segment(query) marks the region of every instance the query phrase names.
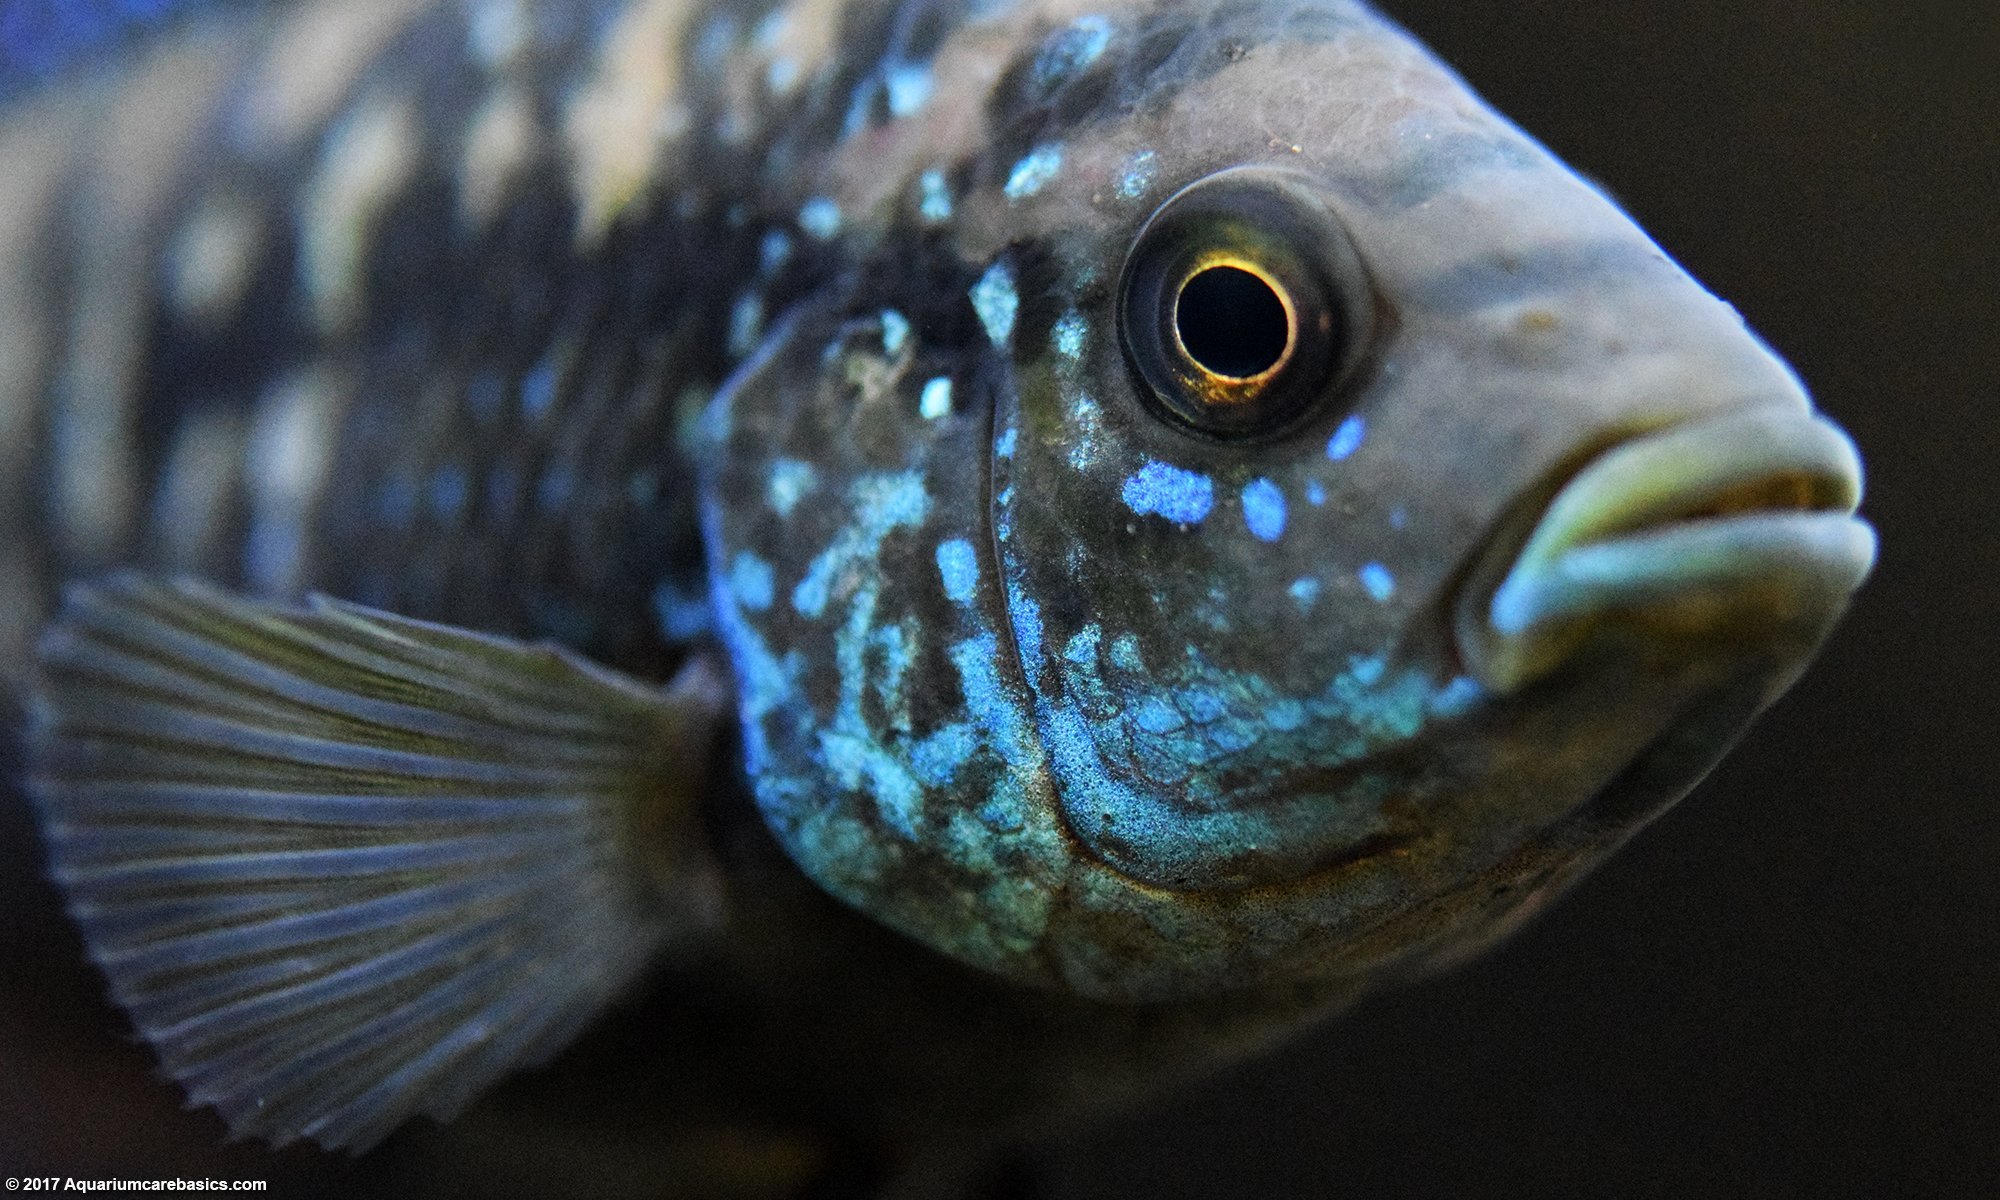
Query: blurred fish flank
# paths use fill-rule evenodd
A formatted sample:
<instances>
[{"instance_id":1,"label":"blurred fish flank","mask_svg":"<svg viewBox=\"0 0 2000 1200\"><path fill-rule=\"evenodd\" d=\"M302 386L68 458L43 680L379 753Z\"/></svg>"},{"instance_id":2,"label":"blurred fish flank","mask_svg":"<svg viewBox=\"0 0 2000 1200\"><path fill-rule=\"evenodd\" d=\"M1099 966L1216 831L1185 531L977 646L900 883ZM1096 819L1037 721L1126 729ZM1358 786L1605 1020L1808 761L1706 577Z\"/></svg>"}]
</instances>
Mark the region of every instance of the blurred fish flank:
<instances>
[{"instance_id":1,"label":"blurred fish flank","mask_svg":"<svg viewBox=\"0 0 2000 1200\"><path fill-rule=\"evenodd\" d=\"M1683 793L1804 666L1873 561L1855 453L1777 358L1622 216L1380 16L1360 4L345 2L130 13L7 86L0 189L0 640L19 693L51 867L116 995L177 1080L242 1134L365 1149L417 1111L448 1117L514 1067L549 1057L650 967L667 966L662 1021L707 1020L723 996L741 1044L687 1070L682 1102L912 1144L986 1136L1137 1092L1265 1043L1383 981L1437 968L1491 943ZM732 1065L763 1055L840 1098L802 1116Z\"/></svg>"}]
</instances>

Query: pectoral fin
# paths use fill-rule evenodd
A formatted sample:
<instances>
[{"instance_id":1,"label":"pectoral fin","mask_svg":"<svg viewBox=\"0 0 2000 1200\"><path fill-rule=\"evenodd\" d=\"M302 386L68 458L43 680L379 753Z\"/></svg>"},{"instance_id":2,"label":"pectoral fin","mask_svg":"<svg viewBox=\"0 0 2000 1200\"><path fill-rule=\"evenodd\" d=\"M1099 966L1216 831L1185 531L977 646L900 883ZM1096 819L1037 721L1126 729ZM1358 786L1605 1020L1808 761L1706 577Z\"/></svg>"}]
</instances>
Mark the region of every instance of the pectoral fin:
<instances>
[{"instance_id":1,"label":"pectoral fin","mask_svg":"<svg viewBox=\"0 0 2000 1200\"><path fill-rule=\"evenodd\" d=\"M415 1112L446 1119L508 1071L547 1057L566 1043L665 945L713 930L720 898L694 813L726 695L700 659L666 692L622 678L552 647L528 645L316 599L305 609L250 602L193 584L124 577L74 590L40 647L30 744L32 790L40 804L53 873L119 1001L194 1102L217 1107L236 1135L363 1150Z\"/></svg>"}]
</instances>

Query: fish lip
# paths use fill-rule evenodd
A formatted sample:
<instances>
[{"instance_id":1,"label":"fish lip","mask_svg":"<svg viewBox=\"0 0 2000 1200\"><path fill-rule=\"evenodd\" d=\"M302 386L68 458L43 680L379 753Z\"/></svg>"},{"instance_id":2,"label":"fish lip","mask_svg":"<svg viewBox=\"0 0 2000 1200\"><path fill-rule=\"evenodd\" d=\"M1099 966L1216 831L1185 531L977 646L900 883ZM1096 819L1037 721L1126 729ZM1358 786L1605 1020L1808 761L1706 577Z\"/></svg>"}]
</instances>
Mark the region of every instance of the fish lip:
<instances>
[{"instance_id":1,"label":"fish lip","mask_svg":"<svg viewBox=\"0 0 2000 1200\"><path fill-rule=\"evenodd\" d=\"M1873 566L1874 530L1854 514L1863 493L1860 457L1845 433L1810 410L1782 400L1677 421L1615 442L1556 484L1536 489L1500 526L1464 581L1454 604L1453 637L1468 672L1494 694L1511 694L1562 666L1597 631L1612 626L1638 633L1643 645L1667 649L1670 662L1789 640L1815 646Z\"/></svg>"}]
</instances>

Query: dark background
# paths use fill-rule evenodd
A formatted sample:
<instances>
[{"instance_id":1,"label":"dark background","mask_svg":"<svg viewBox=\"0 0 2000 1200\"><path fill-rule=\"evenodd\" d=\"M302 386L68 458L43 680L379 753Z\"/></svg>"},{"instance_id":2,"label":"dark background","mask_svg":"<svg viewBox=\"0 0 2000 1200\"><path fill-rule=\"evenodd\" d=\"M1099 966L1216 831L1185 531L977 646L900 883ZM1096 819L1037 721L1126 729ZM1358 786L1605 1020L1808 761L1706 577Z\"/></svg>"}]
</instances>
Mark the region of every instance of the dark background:
<instances>
[{"instance_id":1,"label":"dark background","mask_svg":"<svg viewBox=\"0 0 2000 1200\"><path fill-rule=\"evenodd\" d=\"M1742 312L1802 373L1826 410L1856 436L1871 471L1867 510L1883 536L1880 568L1821 661L1698 791L1500 953L1445 979L1380 997L1299 1044L1032 1158L1030 1192L1057 1198L1540 1196L2000 1196L2000 802L1993 779L2000 690L2000 84L2000 11L1985 0L1909 5L1866 0L1402 1L1388 6L1506 112L1620 197L1667 249ZM98 991L32 868L32 834L13 800L0 803L0 1170L8 1174L145 1172L271 1179L271 1195L482 1195L491 1185L446 1130L415 1129L356 1165L307 1150L216 1149L222 1128L210 1113L183 1113ZM610 1135L537 1153L552 1194L643 1195L661 1170Z\"/></svg>"}]
</instances>

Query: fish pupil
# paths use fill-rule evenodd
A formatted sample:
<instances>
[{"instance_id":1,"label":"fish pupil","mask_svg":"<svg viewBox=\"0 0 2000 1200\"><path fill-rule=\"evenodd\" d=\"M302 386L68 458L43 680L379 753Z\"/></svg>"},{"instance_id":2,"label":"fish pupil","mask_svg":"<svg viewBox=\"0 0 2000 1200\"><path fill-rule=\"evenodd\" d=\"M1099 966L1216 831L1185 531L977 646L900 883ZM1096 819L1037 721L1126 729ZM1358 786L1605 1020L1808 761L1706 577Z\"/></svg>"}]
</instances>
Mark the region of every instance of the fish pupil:
<instances>
[{"instance_id":1,"label":"fish pupil","mask_svg":"<svg viewBox=\"0 0 2000 1200\"><path fill-rule=\"evenodd\" d=\"M1233 379L1250 379L1270 371L1282 361L1292 341L1291 321L1284 303L1271 283L1256 273L1235 266L1217 265L1197 272L1182 285L1175 308L1174 327L1183 349L1198 366L1215 375Z\"/></svg>"}]
</instances>

